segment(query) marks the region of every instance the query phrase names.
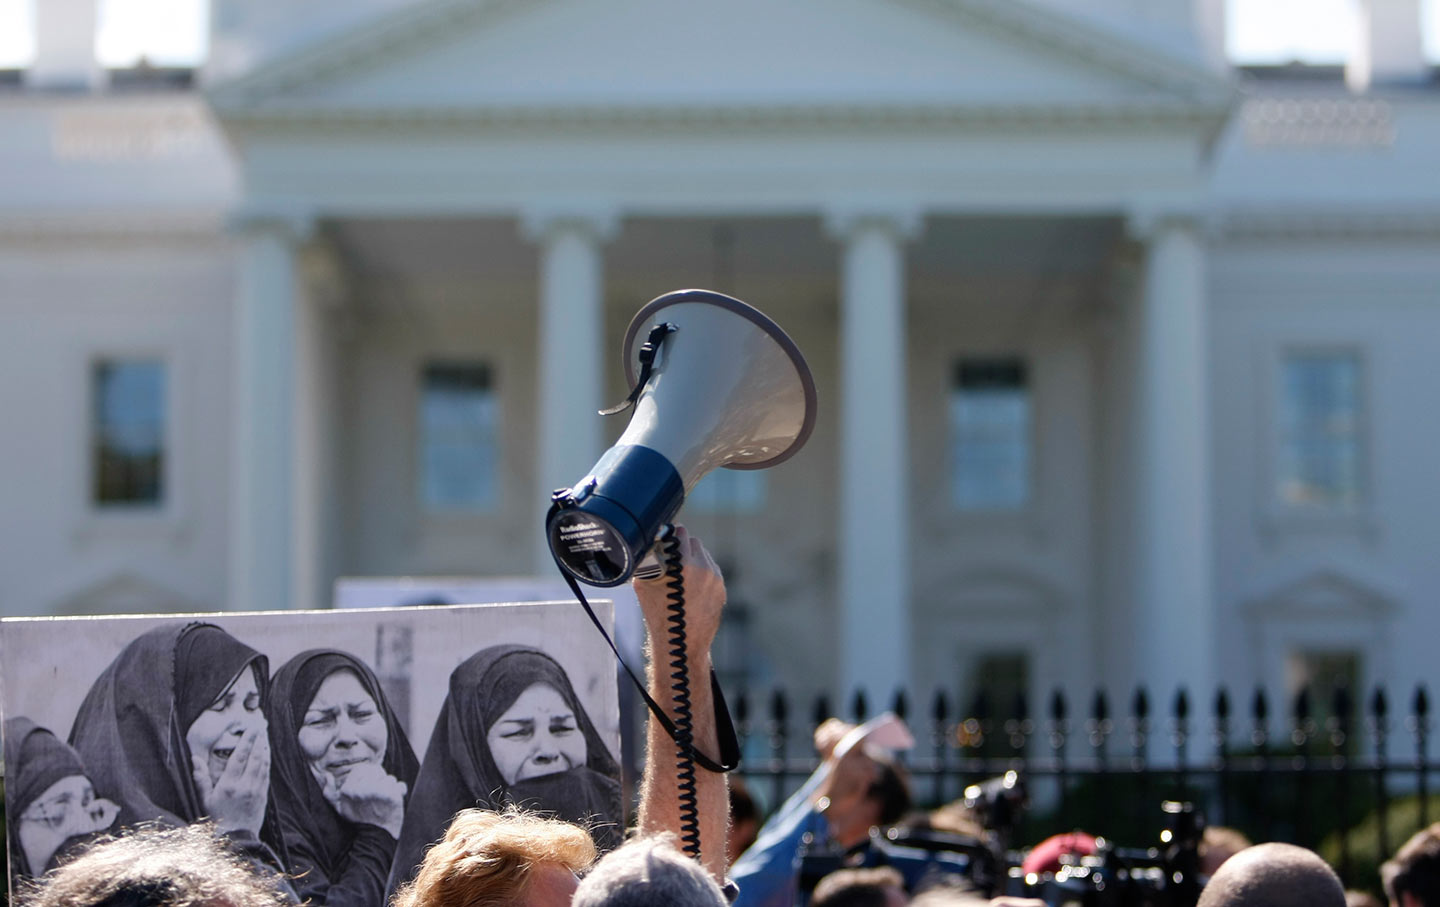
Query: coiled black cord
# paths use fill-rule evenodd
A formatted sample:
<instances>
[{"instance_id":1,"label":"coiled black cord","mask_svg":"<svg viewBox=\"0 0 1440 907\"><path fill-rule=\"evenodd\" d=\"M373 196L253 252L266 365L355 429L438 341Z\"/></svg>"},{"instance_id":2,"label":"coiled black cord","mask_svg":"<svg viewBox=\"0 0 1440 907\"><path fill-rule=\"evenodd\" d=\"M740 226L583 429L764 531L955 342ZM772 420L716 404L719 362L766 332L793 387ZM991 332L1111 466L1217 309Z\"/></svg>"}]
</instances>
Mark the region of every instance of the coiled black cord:
<instances>
[{"instance_id":1,"label":"coiled black cord","mask_svg":"<svg viewBox=\"0 0 1440 907\"><path fill-rule=\"evenodd\" d=\"M658 542L662 545L667 604L668 648L671 687L674 698L674 739L676 746L677 792L682 842L686 853L698 860L701 854L697 783L693 745L693 714L691 698L684 605L683 561L679 541L671 524L665 524Z\"/></svg>"}]
</instances>

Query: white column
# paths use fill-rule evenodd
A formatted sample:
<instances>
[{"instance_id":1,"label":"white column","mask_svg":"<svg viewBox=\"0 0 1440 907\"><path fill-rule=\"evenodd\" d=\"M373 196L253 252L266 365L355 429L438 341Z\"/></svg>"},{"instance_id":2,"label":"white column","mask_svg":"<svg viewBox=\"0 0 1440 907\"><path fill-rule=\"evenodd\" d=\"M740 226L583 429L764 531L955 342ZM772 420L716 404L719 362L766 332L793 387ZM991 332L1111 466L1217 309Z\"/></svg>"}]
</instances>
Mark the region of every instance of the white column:
<instances>
[{"instance_id":1,"label":"white column","mask_svg":"<svg viewBox=\"0 0 1440 907\"><path fill-rule=\"evenodd\" d=\"M1140 331L1136 421L1138 450L1134 565L1136 573L1137 650L1141 681L1151 693L1152 714L1167 716L1177 688L1187 688L1193 709L1202 710L1212 701L1216 676L1208 414L1206 257L1199 226L1193 218L1161 217L1132 223L1148 244L1139 315Z\"/></svg>"},{"instance_id":2,"label":"white column","mask_svg":"<svg viewBox=\"0 0 1440 907\"><path fill-rule=\"evenodd\" d=\"M839 690L842 706L856 690L865 690L871 711L887 708L896 689L909 687L911 658L910 623L907 379L904 242L918 231L918 216L887 213L834 216L828 223L831 233L844 243L841 286L841 410L839 514Z\"/></svg>"},{"instance_id":3,"label":"white column","mask_svg":"<svg viewBox=\"0 0 1440 907\"><path fill-rule=\"evenodd\" d=\"M553 575L556 569L543 532L543 516L554 489L570 486L583 478L601 454L602 416L604 381L603 265L601 245L616 232L617 217L606 214L547 213L526 215L523 225L527 236L541 245L540 262L537 370L537 429L536 484L534 496L533 568L538 576Z\"/></svg>"},{"instance_id":4,"label":"white column","mask_svg":"<svg viewBox=\"0 0 1440 907\"><path fill-rule=\"evenodd\" d=\"M24 75L27 86L44 89L85 90L98 90L104 87L106 73L99 63L96 53L98 0L37 0L34 5L35 58Z\"/></svg>"},{"instance_id":5,"label":"white column","mask_svg":"<svg viewBox=\"0 0 1440 907\"><path fill-rule=\"evenodd\" d=\"M234 325L234 426L231 515L230 608L235 609L282 609L292 607L292 497L294 488L295 436L293 420L296 365L297 246L309 234L309 223L278 220L247 221L238 228L243 242Z\"/></svg>"}]
</instances>

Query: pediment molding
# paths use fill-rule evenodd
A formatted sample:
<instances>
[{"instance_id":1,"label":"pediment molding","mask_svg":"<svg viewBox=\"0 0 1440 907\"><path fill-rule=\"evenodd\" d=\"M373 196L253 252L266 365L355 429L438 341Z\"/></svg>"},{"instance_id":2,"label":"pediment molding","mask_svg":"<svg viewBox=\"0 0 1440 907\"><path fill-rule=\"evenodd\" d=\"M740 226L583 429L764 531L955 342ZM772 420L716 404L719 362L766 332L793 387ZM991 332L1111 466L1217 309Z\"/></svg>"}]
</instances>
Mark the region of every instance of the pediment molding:
<instances>
[{"instance_id":1,"label":"pediment molding","mask_svg":"<svg viewBox=\"0 0 1440 907\"><path fill-rule=\"evenodd\" d=\"M434 107L416 104L345 109L295 96L310 85L371 69L465 29L475 29L508 16L523 15L545 0L432 0L405 8L339 36L270 61L251 72L215 85L206 94L224 122L314 126L422 124L521 129L655 129L809 127L822 129L859 127L912 128L982 125L1157 123L1214 126L1225 120L1234 96L1233 82L1193 62L1117 36L1087 22L1019 0L873 0L879 4L906 5L1084 68L1119 76L1160 95L1159 99L1123 100L1104 105L1035 104L889 105L631 105L627 104Z\"/></svg>"},{"instance_id":2,"label":"pediment molding","mask_svg":"<svg viewBox=\"0 0 1440 907\"><path fill-rule=\"evenodd\" d=\"M958 616L1002 615L1009 619L1047 619L1055 617L1062 609L1062 593L1058 584L1031 570L1019 567L994 566L964 571L949 584L954 591L947 597L950 609L958 611Z\"/></svg>"},{"instance_id":3,"label":"pediment molding","mask_svg":"<svg viewBox=\"0 0 1440 907\"><path fill-rule=\"evenodd\" d=\"M1276 583L1249 603L1246 610L1250 617L1260 619L1302 620L1310 618L1342 618L1369 620L1385 619L1399 613L1397 596L1382 589L1379 585L1335 568L1326 566L1315 568Z\"/></svg>"},{"instance_id":4,"label":"pediment molding","mask_svg":"<svg viewBox=\"0 0 1440 907\"><path fill-rule=\"evenodd\" d=\"M388 107L362 109L317 109L302 107L274 107L222 110L221 117L230 124L327 131L388 129L395 127L445 129L481 129L495 133L552 133L572 131L592 135L602 134L728 132L783 128L790 132L837 132L874 129L922 132L973 128L1048 129L1070 126L1132 126L1216 128L1223 123L1229 109L1222 105L1203 107L1149 102L1106 105L954 105L658 106L471 107L444 108Z\"/></svg>"}]
</instances>

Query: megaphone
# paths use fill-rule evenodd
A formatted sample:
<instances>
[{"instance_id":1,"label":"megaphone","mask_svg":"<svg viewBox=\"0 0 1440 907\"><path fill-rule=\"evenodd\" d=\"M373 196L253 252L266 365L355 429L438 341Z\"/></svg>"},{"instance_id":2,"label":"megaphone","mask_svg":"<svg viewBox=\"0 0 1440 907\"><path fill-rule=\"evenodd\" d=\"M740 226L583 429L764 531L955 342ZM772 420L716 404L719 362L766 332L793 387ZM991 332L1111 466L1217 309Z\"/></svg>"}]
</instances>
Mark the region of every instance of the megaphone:
<instances>
[{"instance_id":1,"label":"megaphone","mask_svg":"<svg viewBox=\"0 0 1440 907\"><path fill-rule=\"evenodd\" d=\"M715 292L690 288L662 295L642 307L629 324L623 347L623 359L635 411L625 432L577 485L555 492L546 528L550 548L561 568L580 582L603 587L620 585L633 575L663 526L676 515L686 496L705 475L716 468L764 469L787 460L803 446L813 430L817 406L814 379L798 347L775 322L743 301Z\"/></svg>"}]
</instances>

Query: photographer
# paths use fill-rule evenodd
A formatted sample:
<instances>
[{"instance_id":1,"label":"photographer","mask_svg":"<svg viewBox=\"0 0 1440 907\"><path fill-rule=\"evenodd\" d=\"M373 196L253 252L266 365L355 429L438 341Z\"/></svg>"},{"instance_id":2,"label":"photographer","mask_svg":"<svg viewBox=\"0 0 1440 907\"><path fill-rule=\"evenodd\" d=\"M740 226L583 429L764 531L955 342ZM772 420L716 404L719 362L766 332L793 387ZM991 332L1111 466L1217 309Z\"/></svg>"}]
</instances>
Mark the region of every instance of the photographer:
<instances>
[{"instance_id":1,"label":"photographer","mask_svg":"<svg viewBox=\"0 0 1440 907\"><path fill-rule=\"evenodd\" d=\"M736 907L789 907L797 902L802 854L808 846L813 849L827 846L847 850L868 841L872 827L896 822L910 807L909 785L897 764L876 746L872 748L866 743L904 746L911 738L902 721L891 714L859 728L831 718L815 731L814 742L823 762L799 790L766 822L755 842L731 868L730 876L741 888Z\"/></svg>"}]
</instances>

